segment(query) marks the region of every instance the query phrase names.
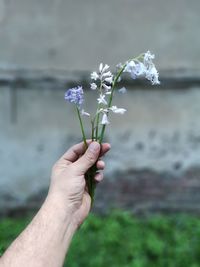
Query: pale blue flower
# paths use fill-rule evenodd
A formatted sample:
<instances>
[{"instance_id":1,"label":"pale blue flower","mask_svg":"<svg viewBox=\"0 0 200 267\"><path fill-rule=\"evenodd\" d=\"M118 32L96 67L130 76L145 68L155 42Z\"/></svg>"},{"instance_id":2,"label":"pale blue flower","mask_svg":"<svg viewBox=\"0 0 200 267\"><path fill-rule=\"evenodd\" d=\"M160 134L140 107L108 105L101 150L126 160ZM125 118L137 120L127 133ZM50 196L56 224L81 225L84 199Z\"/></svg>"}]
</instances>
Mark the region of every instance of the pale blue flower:
<instances>
[{"instance_id":1,"label":"pale blue flower","mask_svg":"<svg viewBox=\"0 0 200 267\"><path fill-rule=\"evenodd\" d=\"M147 67L152 64L153 64L153 60L155 57L155 56L153 53L152 55L150 51L147 51L144 55L144 65Z\"/></svg>"},{"instance_id":2,"label":"pale blue flower","mask_svg":"<svg viewBox=\"0 0 200 267\"><path fill-rule=\"evenodd\" d=\"M100 63L98 72L95 72L95 71L91 73L91 79L95 81L99 80L100 82L99 90L101 94L102 89L104 89L106 93L108 91L112 88L113 78L113 74L109 70L109 66L106 64ZM97 84L93 82L92 84L91 82L91 88L92 90L96 90L98 88Z\"/></svg>"},{"instance_id":3,"label":"pale blue flower","mask_svg":"<svg viewBox=\"0 0 200 267\"><path fill-rule=\"evenodd\" d=\"M100 63L99 68L99 72L101 73L103 69L103 63Z\"/></svg>"},{"instance_id":4,"label":"pale blue flower","mask_svg":"<svg viewBox=\"0 0 200 267\"><path fill-rule=\"evenodd\" d=\"M110 84L112 84L113 80L113 77L111 76L106 78L105 79L104 81Z\"/></svg>"},{"instance_id":5,"label":"pale blue flower","mask_svg":"<svg viewBox=\"0 0 200 267\"><path fill-rule=\"evenodd\" d=\"M81 114L82 116L86 116L90 117L90 114L84 111L84 109L81 110Z\"/></svg>"},{"instance_id":6,"label":"pale blue flower","mask_svg":"<svg viewBox=\"0 0 200 267\"><path fill-rule=\"evenodd\" d=\"M98 103L98 104L102 104L107 105L107 101L105 99L105 95L100 94L99 98L97 99Z\"/></svg>"},{"instance_id":7,"label":"pale blue flower","mask_svg":"<svg viewBox=\"0 0 200 267\"><path fill-rule=\"evenodd\" d=\"M158 78L159 78L159 74L157 70L154 65L152 67L151 65L151 69L150 67L148 71L147 69L146 76L145 76L150 82L151 80L152 85L159 84L160 84L160 82Z\"/></svg>"},{"instance_id":8,"label":"pale blue flower","mask_svg":"<svg viewBox=\"0 0 200 267\"><path fill-rule=\"evenodd\" d=\"M129 61L131 62L128 62L125 69L124 68L124 72L129 72L131 76L132 79L135 79L142 76L146 73L146 69L145 65L141 62L134 63L136 62L132 61Z\"/></svg>"},{"instance_id":9,"label":"pale blue flower","mask_svg":"<svg viewBox=\"0 0 200 267\"><path fill-rule=\"evenodd\" d=\"M95 83L91 83L91 88L92 90L96 90L97 88L97 84Z\"/></svg>"},{"instance_id":10,"label":"pale blue flower","mask_svg":"<svg viewBox=\"0 0 200 267\"><path fill-rule=\"evenodd\" d=\"M113 106L109 108L113 113L120 114L124 114L126 111L126 109L122 108L117 108L117 106Z\"/></svg>"},{"instance_id":11,"label":"pale blue flower","mask_svg":"<svg viewBox=\"0 0 200 267\"><path fill-rule=\"evenodd\" d=\"M103 73L109 69L109 66L107 64L103 65L103 63L100 63L99 68L99 72L102 73Z\"/></svg>"},{"instance_id":12,"label":"pale blue flower","mask_svg":"<svg viewBox=\"0 0 200 267\"><path fill-rule=\"evenodd\" d=\"M109 95L113 94L112 93L111 91L108 91L104 94Z\"/></svg>"},{"instance_id":13,"label":"pale blue flower","mask_svg":"<svg viewBox=\"0 0 200 267\"><path fill-rule=\"evenodd\" d=\"M144 55L144 60L143 58L144 65L146 68L145 78L147 78L150 82L151 80L152 85L159 84L160 84L160 82L158 78L159 78L159 74L153 62L153 60L155 57L155 56L153 53L152 55L150 51L147 51Z\"/></svg>"},{"instance_id":14,"label":"pale blue flower","mask_svg":"<svg viewBox=\"0 0 200 267\"><path fill-rule=\"evenodd\" d=\"M91 75L91 79L97 81L95 80L99 79L99 74L98 76L97 72L92 72Z\"/></svg>"},{"instance_id":15,"label":"pale blue flower","mask_svg":"<svg viewBox=\"0 0 200 267\"><path fill-rule=\"evenodd\" d=\"M102 85L105 90L108 91L111 89L111 85L108 85L104 83Z\"/></svg>"},{"instance_id":16,"label":"pale blue flower","mask_svg":"<svg viewBox=\"0 0 200 267\"><path fill-rule=\"evenodd\" d=\"M135 67L135 62L132 60L127 63L125 68L124 71L125 72L131 73L134 69Z\"/></svg>"},{"instance_id":17,"label":"pale blue flower","mask_svg":"<svg viewBox=\"0 0 200 267\"><path fill-rule=\"evenodd\" d=\"M102 78L106 79L104 78L112 77L113 76L111 72L112 71L109 71L102 73L102 76L101 74Z\"/></svg>"},{"instance_id":18,"label":"pale blue flower","mask_svg":"<svg viewBox=\"0 0 200 267\"><path fill-rule=\"evenodd\" d=\"M102 119L101 124L104 125L108 125L109 124L108 117L106 113L104 113L102 117Z\"/></svg>"},{"instance_id":19,"label":"pale blue flower","mask_svg":"<svg viewBox=\"0 0 200 267\"><path fill-rule=\"evenodd\" d=\"M70 101L68 102L73 103L77 105L78 106L79 106L83 103L84 99L84 95L83 91L82 86L77 86L79 87L76 87L69 89L65 92L65 100Z\"/></svg>"},{"instance_id":20,"label":"pale blue flower","mask_svg":"<svg viewBox=\"0 0 200 267\"><path fill-rule=\"evenodd\" d=\"M127 63L125 68L124 71L130 73L132 79L136 79L140 77L144 77L150 81L151 81L152 85L159 84L160 84L160 82L158 78L159 76L158 72L153 62L153 60L155 57L156 56L149 51L148 51L144 54L143 61L144 62L138 61L136 61L132 60Z\"/></svg>"},{"instance_id":21,"label":"pale blue flower","mask_svg":"<svg viewBox=\"0 0 200 267\"><path fill-rule=\"evenodd\" d=\"M145 65L141 62L137 62L139 63L136 63L134 70L134 75L137 77L142 76L146 73L146 69Z\"/></svg>"},{"instance_id":22,"label":"pale blue flower","mask_svg":"<svg viewBox=\"0 0 200 267\"><path fill-rule=\"evenodd\" d=\"M127 89L124 87L123 87L119 89L118 92L123 94L127 92Z\"/></svg>"}]
</instances>

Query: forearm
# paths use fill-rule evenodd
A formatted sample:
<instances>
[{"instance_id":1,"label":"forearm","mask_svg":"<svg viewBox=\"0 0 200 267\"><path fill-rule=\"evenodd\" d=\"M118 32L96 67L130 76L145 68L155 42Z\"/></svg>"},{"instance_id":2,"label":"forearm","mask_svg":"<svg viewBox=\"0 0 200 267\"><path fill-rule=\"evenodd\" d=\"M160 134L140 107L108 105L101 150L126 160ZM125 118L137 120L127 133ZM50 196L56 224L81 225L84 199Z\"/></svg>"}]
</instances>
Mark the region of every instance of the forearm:
<instances>
[{"instance_id":1,"label":"forearm","mask_svg":"<svg viewBox=\"0 0 200 267\"><path fill-rule=\"evenodd\" d=\"M11 245L0 260L0 267L19 267L23 266L30 267L61 267L63 264L65 256L74 233L76 229L76 225L73 225L70 219L70 212L66 212L66 207L60 206L60 200L55 197L47 197L43 205L37 214L32 221L28 226L21 234Z\"/></svg>"}]
</instances>

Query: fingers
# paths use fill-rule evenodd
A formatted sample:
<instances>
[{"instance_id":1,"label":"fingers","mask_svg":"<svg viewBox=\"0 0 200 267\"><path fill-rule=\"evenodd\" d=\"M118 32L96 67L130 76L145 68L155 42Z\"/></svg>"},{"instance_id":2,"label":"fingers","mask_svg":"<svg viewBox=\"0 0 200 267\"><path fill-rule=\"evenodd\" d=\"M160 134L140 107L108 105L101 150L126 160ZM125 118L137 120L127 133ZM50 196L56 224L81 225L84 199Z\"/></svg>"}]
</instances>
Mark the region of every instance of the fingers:
<instances>
[{"instance_id":1,"label":"fingers","mask_svg":"<svg viewBox=\"0 0 200 267\"><path fill-rule=\"evenodd\" d=\"M101 146L100 158L102 156L103 156L110 150L111 146L109 143L103 143Z\"/></svg>"},{"instance_id":2,"label":"fingers","mask_svg":"<svg viewBox=\"0 0 200 267\"><path fill-rule=\"evenodd\" d=\"M83 153L84 155L84 153L86 149L84 142L80 142L82 143L79 143L71 147L61 158L62 159L63 159L71 163L72 162L76 161ZM91 140L87 140L87 144L89 145L92 141Z\"/></svg>"},{"instance_id":3,"label":"fingers","mask_svg":"<svg viewBox=\"0 0 200 267\"><path fill-rule=\"evenodd\" d=\"M85 146L84 142L82 142L80 143L75 145L70 148L61 158L63 161L63 159L68 162L70 163L74 162L78 159L83 155L86 149ZM101 145L101 149L100 156L102 156L106 154L110 149L111 148L110 144L106 143L105 143ZM91 144L92 141L91 140L87 140L87 143L88 145Z\"/></svg>"},{"instance_id":4,"label":"fingers","mask_svg":"<svg viewBox=\"0 0 200 267\"><path fill-rule=\"evenodd\" d=\"M102 170L104 170L105 166L105 165L104 161L100 160L99 160L96 165L97 169Z\"/></svg>"},{"instance_id":5,"label":"fingers","mask_svg":"<svg viewBox=\"0 0 200 267\"><path fill-rule=\"evenodd\" d=\"M85 153L73 164L77 174L81 175L85 174L85 173L88 169L94 165L98 158L100 153L100 147L99 143L95 142L92 142L89 146Z\"/></svg>"},{"instance_id":6,"label":"fingers","mask_svg":"<svg viewBox=\"0 0 200 267\"><path fill-rule=\"evenodd\" d=\"M103 169L104 171L105 165L104 161L100 160L98 160L96 165L98 170L102 170L98 172L97 172L94 178L97 183L101 182L103 179L103 171L102 173Z\"/></svg>"},{"instance_id":7,"label":"fingers","mask_svg":"<svg viewBox=\"0 0 200 267\"><path fill-rule=\"evenodd\" d=\"M103 179L103 173L102 172L98 172L95 176L95 178L94 178L97 183L101 182Z\"/></svg>"}]
</instances>

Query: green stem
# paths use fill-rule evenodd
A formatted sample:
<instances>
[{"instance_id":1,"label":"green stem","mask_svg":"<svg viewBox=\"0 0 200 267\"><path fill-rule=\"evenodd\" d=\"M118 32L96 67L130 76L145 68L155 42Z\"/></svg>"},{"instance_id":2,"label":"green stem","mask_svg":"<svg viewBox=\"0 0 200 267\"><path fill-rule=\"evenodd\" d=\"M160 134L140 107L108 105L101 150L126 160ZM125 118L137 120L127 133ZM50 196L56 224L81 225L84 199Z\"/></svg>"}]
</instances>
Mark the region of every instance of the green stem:
<instances>
[{"instance_id":1,"label":"green stem","mask_svg":"<svg viewBox=\"0 0 200 267\"><path fill-rule=\"evenodd\" d=\"M97 113L96 128L96 141L98 141L98 137L99 133L98 131L99 129L99 125L100 115L99 111L102 106L101 104L98 104ZM102 82L102 80L99 87L100 96L102 93L102 84L103 86Z\"/></svg>"},{"instance_id":2,"label":"green stem","mask_svg":"<svg viewBox=\"0 0 200 267\"><path fill-rule=\"evenodd\" d=\"M96 183L94 179L97 169L96 164L94 164L87 172L85 175L86 182L88 190L88 192L91 198L91 208L93 205L94 201L94 197L95 193Z\"/></svg>"},{"instance_id":3,"label":"green stem","mask_svg":"<svg viewBox=\"0 0 200 267\"><path fill-rule=\"evenodd\" d=\"M92 135L91 138L93 142L94 140L94 122L95 121L91 120L92 130Z\"/></svg>"},{"instance_id":4,"label":"green stem","mask_svg":"<svg viewBox=\"0 0 200 267\"><path fill-rule=\"evenodd\" d=\"M98 111L97 117L96 130L96 141L98 141L98 134L99 124L100 114Z\"/></svg>"},{"instance_id":5,"label":"green stem","mask_svg":"<svg viewBox=\"0 0 200 267\"><path fill-rule=\"evenodd\" d=\"M85 134L83 125L81 117L80 112L77 106L76 107L76 108L79 120L81 128L82 135L86 150L88 146L86 140L86 135Z\"/></svg>"},{"instance_id":6,"label":"green stem","mask_svg":"<svg viewBox=\"0 0 200 267\"><path fill-rule=\"evenodd\" d=\"M96 175L97 167L96 169L96 164L95 164L86 172L85 177L87 186L89 194L91 198L91 207L92 207L94 200L94 196L96 183L94 179L95 173ZM80 124L82 133L83 139L85 145L85 149L87 149L88 146L86 140L86 136L84 130L82 119L80 113L80 112L77 106L76 107L76 108ZM92 142L94 138L94 125L95 121L92 120Z\"/></svg>"}]
</instances>

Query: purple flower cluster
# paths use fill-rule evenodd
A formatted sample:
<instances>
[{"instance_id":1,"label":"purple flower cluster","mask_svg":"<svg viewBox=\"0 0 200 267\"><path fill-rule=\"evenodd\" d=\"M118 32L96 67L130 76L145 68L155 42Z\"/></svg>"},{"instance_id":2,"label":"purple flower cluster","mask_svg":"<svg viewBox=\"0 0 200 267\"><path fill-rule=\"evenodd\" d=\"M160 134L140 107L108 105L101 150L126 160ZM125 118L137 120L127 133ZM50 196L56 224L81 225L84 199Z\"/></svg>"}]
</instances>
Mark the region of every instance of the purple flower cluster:
<instances>
[{"instance_id":1,"label":"purple flower cluster","mask_svg":"<svg viewBox=\"0 0 200 267\"><path fill-rule=\"evenodd\" d=\"M77 86L79 87L75 87L67 90L65 94L65 100L70 101L68 102L73 103L80 107L82 104L84 100L84 95L82 86Z\"/></svg>"}]
</instances>

